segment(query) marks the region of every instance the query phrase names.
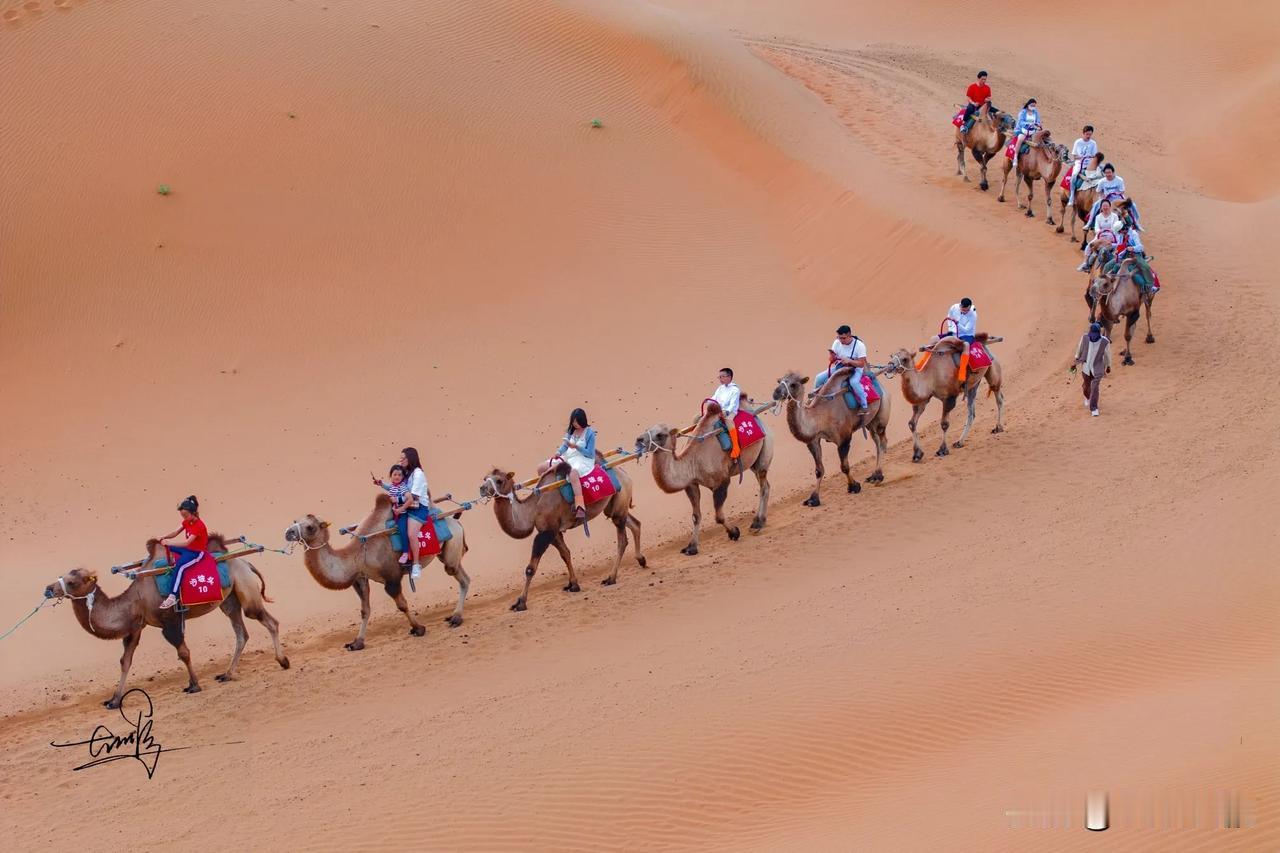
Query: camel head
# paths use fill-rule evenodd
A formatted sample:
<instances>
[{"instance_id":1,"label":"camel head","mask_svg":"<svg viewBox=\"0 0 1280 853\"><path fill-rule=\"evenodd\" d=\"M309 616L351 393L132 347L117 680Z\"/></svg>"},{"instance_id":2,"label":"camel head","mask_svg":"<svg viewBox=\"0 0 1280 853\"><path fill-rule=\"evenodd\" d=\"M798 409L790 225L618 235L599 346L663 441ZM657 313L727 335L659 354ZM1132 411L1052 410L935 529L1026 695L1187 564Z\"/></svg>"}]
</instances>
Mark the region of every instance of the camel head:
<instances>
[{"instance_id":1,"label":"camel head","mask_svg":"<svg viewBox=\"0 0 1280 853\"><path fill-rule=\"evenodd\" d=\"M800 401L805 398L805 391L811 379L794 371L789 371L779 379L773 392L772 399L776 402L791 400Z\"/></svg>"},{"instance_id":2,"label":"camel head","mask_svg":"<svg viewBox=\"0 0 1280 853\"><path fill-rule=\"evenodd\" d=\"M1011 134L1017 124L1014 116L1008 113L997 111L996 115L999 129Z\"/></svg>"},{"instance_id":3,"label":"camel head","mask_svg":"<svg viewBox=\"0 0 1280 853\"><path fill-rule=\"evenodd\" d=\"M505 472L495 467L481 482L479 492L481 499L490 499L496 497L507 497L513 494L515 480L515 472Z\"/></svg>"},{"instance_id":4,"label":"camel head","mask_svg":"<svg viewBox=\"0 0 1280 853\"><path fill-rule=\"evenodd\" d=\"M902 348L893 353L888 359L887 366L882 375L891 377L899 373L903 373L914 369L914 361L910 352L906 349Z\"/></svg>"},{"instance_id":5,"label":"camel head","mask_svg":"<svg viewBox=\"0 0 1280 853\"><path fill-rule=\"evenodd\" d=\"M665 424L661 424L651 427L637 437L634 451L638 455L663 450L674 451L677 430Z\"/></svg>"},{"instance_id":6,"label":"camel head","mask_svg":"<svg viewBox=\"0 0 1280 853\"><path fill-rule=\"evenodd\" d=\"M284 538L286 542L297 542L303 544L305 548L309 550L324 547L329 541L329 522L320 520L316 516L308 514L301 519L296 521L286 529Z\"/></svg>"},{"instance_id":7,"label":"camel head","mask_svg":"<svg viewBox=\"0 0 1280 853\"><path fill-rule=\"evenodd\" d=\"M97 574L82 568L77 568L70 571L45 588L43 596L47 599L59 599L67 597L78 598L84 598L97 587Z\"/></svg>"}]
</instances>

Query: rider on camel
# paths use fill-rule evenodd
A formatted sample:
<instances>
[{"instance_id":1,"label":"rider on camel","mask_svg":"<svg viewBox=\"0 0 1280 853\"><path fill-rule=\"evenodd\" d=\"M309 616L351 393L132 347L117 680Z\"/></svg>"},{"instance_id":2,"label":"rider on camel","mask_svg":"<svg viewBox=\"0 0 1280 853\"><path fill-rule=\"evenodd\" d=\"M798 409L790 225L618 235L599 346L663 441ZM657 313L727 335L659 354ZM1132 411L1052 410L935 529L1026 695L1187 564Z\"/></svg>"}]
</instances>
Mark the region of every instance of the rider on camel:
<instances>
[{"instance_id":1,"label":"rider on camel","mask_svg":"<svg viewBox=\"0 0 1280 853\"><path fill-rule=\"evenodd\" d=\"M1026 139L1042 127L1036 99L1031 97L1024 105L1018 115L1015 127L1014 153L1012 167L1016 172L1021 145Z\"/></svg>"},{"instance_id":2,"label":"rider on camel","mask_svg":"<svg viewBox=\"0 0 1280 853\"><path fill-rule=\"evenodd\" d=\"M971 129L973 122L983 103L990 101L992 93L987 81L988 71L983 70L978 72L975 82L969 85L966 92L968 102L965 108L962 125L962 132L966 133ZM993 104L989 104L989 111L994 112L997 111Z\"/></svg>"}]
</instances>

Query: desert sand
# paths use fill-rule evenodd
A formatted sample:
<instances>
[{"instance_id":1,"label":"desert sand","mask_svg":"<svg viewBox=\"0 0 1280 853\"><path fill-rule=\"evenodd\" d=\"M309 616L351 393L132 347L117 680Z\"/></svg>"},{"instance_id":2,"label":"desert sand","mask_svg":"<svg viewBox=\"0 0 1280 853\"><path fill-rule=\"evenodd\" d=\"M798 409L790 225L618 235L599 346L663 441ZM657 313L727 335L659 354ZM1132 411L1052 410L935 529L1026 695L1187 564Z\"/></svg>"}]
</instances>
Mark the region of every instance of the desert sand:
<instances>
[{"instance_id":1,"label":"desert sand","mask_svg":"<svg viewBox=\"0 0 1280 853\"><path fill-rule=\"evenodd\" d=\"M973 297L1006 369L1007 433L991 436L995 405L984 397L967 447L914 466L898 387L885 484L846 496L829 446L823 507L804 508L813 463L775 416L774 498L766 531L733 543L708 525L700 556L684 557L689 505L632 466L649 567L625 560L617 586L601 588L614 537L569 534L585 588L570 596L556 557L544 558L528 613L510 613L530 545L504 537L486 506L465 515L473 593L461 628L444 627L456 589L434 563L411 601L430 629L417 639L378 589L367 650L343 652L359 617L354 594L320 589L293 554L258 556L293 668L280 671L256 622L237 682L215 683L233 645L219 614L191 622L188 638L205 691L185 696L172 647L148 630L130 678L156 701L155 735L167 749L152 781L134 761L72 773L79 756L47 746L121 721L101 706L118 677L119 644L89 637L63 607L43 611L0 644L0 843L7 849L411 849L1269 850L1279 848L1277 579L1268 547L1280 494L1280 386L1269 362L1277 315L1271 235L1280 223L1272 142L1280 132L1280 8L1247 2L1134 4L1115 14L1113 50L1082 46L1059 7L810 1L747 4L725 0L144 3L137 0L10 0L1 8L0 383L2 630L30 611L46 585L75 564L98 569L110 594L126 584L104 573L177 524L174 504L195 492L212 528L279 547L286 526L306 512L349 524L371 507L370 469L381 474L407 443L421 448L434 491L470 498L492 465L527 473L554 448L569 409L583 404L611 449L659 421L686 422L724 364L761 400L785 370L819 371L835 324L851 322L877 361L924 340L960 295ZM1035 219L956 177L950 116L980 66L1005 110L1036 96L1047 126L1067 145L1086 121L1138 200L1164 288L1154 304L1155 338L1104 383L1101 418L1089 418L1067 366L1087 315L1075 245ZM1248 804L1249 828L1153 830L1146 806L1166 794L1210 802L1218 790L1237 790ZM1113 829L1030 829L1052 807L1078 807L1089 788L1112 792ZM751 481L730 491L730 515L745 527L756 498ZM191 801L217 804L207 819L181 816ZM937 444L937 404L925 418L925 445ZM857 473L866 476L868 443L857 439Z\"/></svg>"}]
</instances>

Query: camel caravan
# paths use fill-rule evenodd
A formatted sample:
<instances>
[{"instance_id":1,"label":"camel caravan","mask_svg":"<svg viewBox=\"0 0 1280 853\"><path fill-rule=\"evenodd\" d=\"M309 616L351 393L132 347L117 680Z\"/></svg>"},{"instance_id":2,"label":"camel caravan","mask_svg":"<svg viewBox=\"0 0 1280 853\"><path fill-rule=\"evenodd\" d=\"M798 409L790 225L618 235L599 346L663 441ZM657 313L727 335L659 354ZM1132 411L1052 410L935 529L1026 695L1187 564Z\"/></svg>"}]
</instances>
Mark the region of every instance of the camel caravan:
<instances>
[{"instance_id":1,"label":"camel caravan","mask_svg":"<svg viewBox=\"0 0 1280 853\"><path fill-rule=\"evenodd\" d=\"M1003 180L998 202L1005 202L1005 190L1011 173L1015 179L1015 202L1031 218L1035 184L1044 182L1047 224L1055 224L1051 189L1058 183L1060 213L1055 232L1061 234L1070 228L1069 239L1075 242L1077 221L1083 226L1079 246L1085 257L1078 269L1089 276L1084 295L1089 311L1090 332L1100 332L1109 348L1111 328L1122 319L1126 322L1122 365L1134 365L1131 338L1141 314L1146 314L1146 343L1156 342L1151 327L1152 300L1162 287L1146 253L1137 205L1114 166L1098 148L1093 125L1085 125L1070 149L1053 141L1050 132L1042 126L1036 99L1028 99L1015 117L994 107L988 73L981 70L966 91L967 104L952 117L957 155L957 173L969 182L965 161L966 150L981 167L980 189L988 190L987 171L989 162L1004 149ZM1024 183L1028 191L1026 204L1021 203L1020 192ZM944 406L944 433L948 408Z\"/></svg>"}]
</instances>

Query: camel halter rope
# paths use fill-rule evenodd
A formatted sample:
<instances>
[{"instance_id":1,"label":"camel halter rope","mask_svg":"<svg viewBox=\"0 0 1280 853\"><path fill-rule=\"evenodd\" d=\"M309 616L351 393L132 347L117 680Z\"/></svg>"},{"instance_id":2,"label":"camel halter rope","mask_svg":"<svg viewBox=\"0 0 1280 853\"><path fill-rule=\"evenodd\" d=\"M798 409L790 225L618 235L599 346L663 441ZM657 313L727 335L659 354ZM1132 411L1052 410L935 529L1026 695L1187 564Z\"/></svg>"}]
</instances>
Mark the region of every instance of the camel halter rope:
<instances>
[{"instance_id":1,"label":"camel halter rope","mask_svg":"<svg viewBox=\"0 0 1280 853\"><path fill-rule=\"evenodd\" d=\"M96 635L96 630L92 623L92 614L96 593L98 589L95 579L93 587L85 596L75 596L70 593L67 587L64 576L57 579L64 593L63 597L73 600L85 600L87 608L87 622L91 632Z\"/></svg>"},{"instance_id":2,"label":"camel halter rope","mask_svg":"<svg viewBox=\"0 0 1280 853\"><path fill-rule=\"evenodd\" d=\"M6 631L0 635L0 640L5 639L11 635L23 624L35 615L40 610L47 606L56 606L63 599L59 598L45 598L41 600L40 604Z\"/></svg>"}]
</instances>

